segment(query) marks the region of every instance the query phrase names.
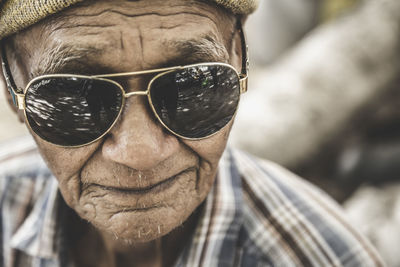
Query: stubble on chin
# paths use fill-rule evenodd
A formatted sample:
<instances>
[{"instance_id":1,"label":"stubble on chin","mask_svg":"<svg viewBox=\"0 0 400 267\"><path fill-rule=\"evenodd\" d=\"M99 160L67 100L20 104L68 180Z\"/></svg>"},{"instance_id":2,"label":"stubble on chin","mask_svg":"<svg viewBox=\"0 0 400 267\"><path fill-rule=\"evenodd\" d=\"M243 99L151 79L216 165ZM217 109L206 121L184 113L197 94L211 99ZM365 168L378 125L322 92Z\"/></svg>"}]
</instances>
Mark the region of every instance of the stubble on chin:
<instances>
[{"instance_id":1,"label":"stubble on chin","mask_svg":"<svg viewBox=\"0 0 400 267\"><path fill-rule=\"evenodd\" d=\"M82 194L80 195L79 204L74 207L79 216L93 224L98 230L128 244L148 242L164 236L183 224L187 219L205 199L211 187L214 180L209 178L210 175L215 176L215 173L203 173L203 177L199 177L200 171L196 170L192 175L187 175L180 178L175 188L171 188L167 190L168 192L147 196L131 197L127 196L125 201L123 196L114 199L104 190L94 187L83 187Z\"/></svg>"}]
</instances>

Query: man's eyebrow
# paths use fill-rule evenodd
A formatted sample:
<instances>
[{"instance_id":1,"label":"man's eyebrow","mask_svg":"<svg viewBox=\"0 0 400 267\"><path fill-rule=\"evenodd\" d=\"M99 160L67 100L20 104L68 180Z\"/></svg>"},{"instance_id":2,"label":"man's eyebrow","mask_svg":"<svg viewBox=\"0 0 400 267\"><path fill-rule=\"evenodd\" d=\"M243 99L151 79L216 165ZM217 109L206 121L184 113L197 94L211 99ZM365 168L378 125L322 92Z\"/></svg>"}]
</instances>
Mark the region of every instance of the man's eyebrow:
<instances>
[{"instance_id":1,"label":"man's eyebrow","mask_svg":"<svg viewBox=\"0 0 400 267\"><path fill-rule=\"evenodd\" d=\"M205 62L227 62L229 58L229 55L225 46L218 42L213 38L208 36L199 38L187 40L179 40L169 41L166 45L179 52L176 57L176 63L180 64L182 62L190 63Z\"/></svg>"},{"instance_id":2,"label":"man's eyebrow","mask_svg":"<svg viewBox=\"0 0 400 267\"><path fill-rule=\"evenodd\" d=\"M87 62L90 56L98 54L102 52L102 50L93 47L75 46L66 45L62 44L59 44L52 47L48 48L44 51L41 51L40 60L32 69L31 73L32 77L36 77L41 75L57 73L61 71L73 71L74 67L77 67L77 65L82 65L78 62Z\"/></svg>"}]
</instances>

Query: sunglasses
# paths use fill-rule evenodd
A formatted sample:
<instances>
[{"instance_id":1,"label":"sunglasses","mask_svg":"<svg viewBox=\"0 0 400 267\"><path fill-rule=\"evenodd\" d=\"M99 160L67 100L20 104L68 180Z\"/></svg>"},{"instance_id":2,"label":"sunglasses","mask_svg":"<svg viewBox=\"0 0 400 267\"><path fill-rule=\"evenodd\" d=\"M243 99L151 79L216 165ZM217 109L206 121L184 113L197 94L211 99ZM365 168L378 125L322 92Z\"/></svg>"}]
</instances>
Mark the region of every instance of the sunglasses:
<instances>
[{"instance_id":1,"label":"sunglasses","mask_svg":"<svg viewBox=\"0 0 400 267\"><path fill-rule=\"evenodd\" d=\"M217 133L232 120L236 112L241 94L247 91L248 69L248 58L246 41L241 25L239 29L242 41L242 73L238 73L233 66L223 63L211 62L134 72L90 76L70 74L59 74L39 76L30 81L24 90L17 90L9 68L4 46L1 47L3 71L7 86L16 107L24 111L25 116L31 130L44 140L53 144L64 147L80 147L93 143L107 134L116 123L121 115L127 98L134 96L145 96L155 116L163 127L173 134L181 138L191 140L200 140L211 136ZM155 74L148 84L146 91L126 92L122 86L112 78L137 76Z\"/></svg>"}]
</instances>

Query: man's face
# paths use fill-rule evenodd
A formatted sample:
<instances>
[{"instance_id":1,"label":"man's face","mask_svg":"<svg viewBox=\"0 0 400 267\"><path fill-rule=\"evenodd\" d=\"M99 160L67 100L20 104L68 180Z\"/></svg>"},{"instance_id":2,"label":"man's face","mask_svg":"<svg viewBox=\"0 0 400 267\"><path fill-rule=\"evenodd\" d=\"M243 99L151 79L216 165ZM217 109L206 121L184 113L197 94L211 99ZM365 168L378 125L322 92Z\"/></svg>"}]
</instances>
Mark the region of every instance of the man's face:
<instances>
[{"instance_id":1,"label":"man's face","mask_svg":"<svg viewBox=\"0 0 400 267\"><path fill-rule=\"evenodd\" d=\"M113 234L118 237L135 241L149 241L164 235L183 223L205 198L215 178L218 162L225 147L231 124L214 136L198 141L183 140L166 131L154 117L144 96L128 97L122 116L106 137L94 143L80 148L62 148L45 142L32 133L38 144L41 153L58 180L61 192L67 203L83 218L94 224L99 230ZM15 36L13 40L17 48L17 62L13 68L17 86L25 87L29 80L40 74L57 73L77 73L90 74L128 72L208 61L229 62L237 68L240 64L239 56L235 53L232 38L235 28L234 18L215 6L205 3L183 0L150 0L144 1L98 1L68 10ZM117 79L127 92L145 90L151 76ZM194 48L198 45L206 50L196 54Z\"/></svg>"}]
</instances>

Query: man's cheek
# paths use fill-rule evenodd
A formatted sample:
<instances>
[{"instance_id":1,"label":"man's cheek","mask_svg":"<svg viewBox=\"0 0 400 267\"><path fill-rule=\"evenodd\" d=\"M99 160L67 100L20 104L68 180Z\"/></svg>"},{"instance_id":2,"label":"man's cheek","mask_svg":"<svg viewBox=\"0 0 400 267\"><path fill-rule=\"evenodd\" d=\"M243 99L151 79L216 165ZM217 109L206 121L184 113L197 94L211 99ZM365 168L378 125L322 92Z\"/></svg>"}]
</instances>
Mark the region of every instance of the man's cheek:
<instances>
[{"instance_id":1,"label":"man's cheek","mask_svg":"<svg viewBox=\"0 0 400 267\"><path fill-rule=\"evenodd\" d=\"M82 168L87 161L90 157L96 150L99 145L99 141L93 144L78 148L70 148L60 147L46 142L40 139L40 138L33 134L33 135L38 146L39 150L47 165L51 170L58 180L63 179L79 173Z\"/></svg>"},{"instance_id":2,"label":"man's cheek","mask_svg":"<svg viewBox=\"0 0 400 267\"><path fill-rule=\"evenodd\" d=\"M199 140L197 141L183 140L183 144L184 143L203 159L211 164L213 169L215 166L217 164L226 146L230 131L232 126L232 122L222 129L221 131L214 135L205 139Z\"/></svg>"},{"instance_id":3,"label":"man's cheek","mask_svg":"<svg viewBox=\"0 0 400 267\"><path fill-rule=\"evenodd\" d=\"M96 150L99 144L95 143L91 145L79 148L64 148L47 143L35 135L33 135L38 146L40 152L47 165L58 181L61 193L67 205L74 209L78 205L81 191L81 180L80 173L82 168L91 156Z\"/></svg>"}]
</instances>

